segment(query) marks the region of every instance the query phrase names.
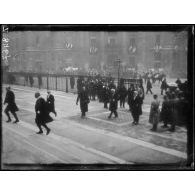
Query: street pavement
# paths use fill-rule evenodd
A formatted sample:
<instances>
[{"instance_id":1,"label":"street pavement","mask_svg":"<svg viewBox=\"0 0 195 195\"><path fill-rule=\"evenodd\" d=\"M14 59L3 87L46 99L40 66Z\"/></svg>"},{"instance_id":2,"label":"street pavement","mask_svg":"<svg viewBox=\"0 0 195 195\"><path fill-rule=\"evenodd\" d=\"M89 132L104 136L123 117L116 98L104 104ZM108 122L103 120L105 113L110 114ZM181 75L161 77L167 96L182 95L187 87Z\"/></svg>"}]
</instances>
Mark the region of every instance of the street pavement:
<instances>
[{"instance_id":1,"label":"street pavement","mask_svg":"<svg viewBox=\"0 0 195 195\"><path fill-rule=\"evenodd\" d=\"M178 167L184 165L187 158L187 131L185 127L177 127L174 133L160 127L163 124L159 124L158 132L150 132L151 126L148 122L150 105L152 98L151 94L146 95L143 106L143 113L140 118L140 124L136 126L132 126L132 117L128 109L127 103L125 108L118 108L119 118L108 120L109 110L103 108L103 104L97 101L91 101L89 105L89 111L85 120L80 118L80 107L76 105L76 101L77 95L71 93L67 93L59 91L51 91L55 98L55 103L57 114L56 118L52 113L51 115L55 120L47 125L51 128L51 133L47 136L45 130L43 136L35 133L39 131L34 122L35 116L34 107L36 99L34 97L34 93L39 89L15 85L11 85L16 97L16 102L19 108L18 114L20 122L16 124L4 122L8 119L3 112L2 115L2 167L6 169L11 165L24 164L28 165L47 164L123 164L127 165L148 164L161 164L178 163ZM160 90L157 83L153 88L154 93L160 94ZM41 95L46 98L47 93L45 89L40 89ZM6 85L3 85L2 101L5 95L5 89ZM162 95L158 98L162 100Z\"/></svg>"}]
</instances>

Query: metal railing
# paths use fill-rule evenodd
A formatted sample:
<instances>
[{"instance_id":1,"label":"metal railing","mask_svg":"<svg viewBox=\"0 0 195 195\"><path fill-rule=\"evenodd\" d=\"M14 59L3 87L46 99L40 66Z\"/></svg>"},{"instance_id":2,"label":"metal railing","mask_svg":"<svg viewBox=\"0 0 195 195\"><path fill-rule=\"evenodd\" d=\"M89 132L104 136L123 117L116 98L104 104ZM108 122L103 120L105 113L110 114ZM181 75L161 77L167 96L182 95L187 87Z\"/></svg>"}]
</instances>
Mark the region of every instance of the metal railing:
<instances>
[{"instance_id":1,"label":"metal railing","mask_svg":"<svg viewBox=\"0 0 195 195\"><path fill-rule=\"evenodd\" d=\"M81 77L85 80L87 80L90 76L90 78L94 78L92 76L80 75L58 74L38 73L17 72L4 72L3 75L4 78L2 83L20 85L24 86L35 87L41 89L41 88L49 90L63 91L67 93L69 92L76 93L77 93L77 80L80 76ZM122 77L120 81L123 80L123 82L127 89L129 88L131 84L138 85L141 83L141 79L122 79ZM112 80L117 87L119 83L119 82L118 78L112 78ZM109 78L111 77L104 77L100 77L108 82Z\"/></svg>"}]
</instances>

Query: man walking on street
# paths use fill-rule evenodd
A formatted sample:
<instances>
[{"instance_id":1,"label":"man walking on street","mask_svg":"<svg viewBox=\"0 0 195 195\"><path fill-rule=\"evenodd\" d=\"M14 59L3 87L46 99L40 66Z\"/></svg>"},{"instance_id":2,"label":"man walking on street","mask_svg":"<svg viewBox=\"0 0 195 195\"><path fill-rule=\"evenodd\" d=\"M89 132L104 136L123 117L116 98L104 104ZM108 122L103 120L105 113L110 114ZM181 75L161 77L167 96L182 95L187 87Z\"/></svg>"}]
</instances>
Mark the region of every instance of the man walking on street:
<instances>
[{"instance_id":1,"label":"man walking on street","mask_svg":"<svg viewBox=\"0 0 195 195\"><path fill-rule=\"evenodd\" d=\"M85 86L83 86L82 89L78 94L77 100L76 101L76 105L78 105L79 100L80 102L80 106L81 112L82 114L81 113L81 118L85 118L86 114L84 113L88 112L88 105L90 101L88 95L87 91L86 90Z\"/></svg>"},{"instance_id":2,"label":"man walking on street","mask_svg":"<svg viewBox=\"0 0 195 195\"><path fill-rule=\"evenodd\" d=\"M7 93L6 91L6 96L4 101L4 105L7 104L7 106L4 111L5 114L7 115L8 119L6 122L11 122L11 118L9 114L9 112L11 112L15 119L16 120L12 123L16 123L20 121L19 120L17 116L16 112L19 111L19 110L15 102L15 96L13 90L12 92L10 87L7 87L6 89Z\"/></svg>"},{"instance_id":3,"label":"man walking on street","mask_svg":"<svg viewBox=\"0 0 195 195\"><path fill-rule=\"evenodd\" d=\"M109 120L111 118L113 113L114 113L116 119L118 116L117 110L118 106L118 95L115 91L115 89L111 89L111 93L110 100L109 110L111 111L109 117L108 115Z\"/></svg>"},{"instance_id":4,"label":"man walking on street","mask_svg":"<svg viewBox=\"0 0 195 195\"><path fill-rule=\"evenodd\" d=\"M149 78L147 81L146 88L147 88L146 93L147 95L149 90L151 94L153 94L151 90L152 86L152 84Z\"/></svg>"},{"instance_id":5,"label":"man walking on street","mask_svg":"<svg viewBox=\"0 0 195 195\"><path fill-rule=\"evenodd\" d=\"M47 131L46 135L48 135L50 132L51 131L46 124L47 123L52 122L53 120L50 116L48 110L47 111L47 106L45 101L44 98L41 97L39 92L36 92L35 95L36 100L37 98L35 106L35 111L36 115L35 122L39 129L39 133L38 131L37 134L42 134L43 132L42 128L41 127L41 126L45 127L45 128Z\"/></svg>"},{"instance_id":6,"label":"man walking on street","mask_svg":"<svg viewBox=\"0 0 195 195\"><path fill-rule=\"evenodd\" d=\"M55 99L53 95L52 95L50 91L46 92L48 93L47 97L47 101L48 111L54 113L55 115L56 117L57 115L57 114L55 110L55 103L54 105Z\"/></svg>"}]
</instances>

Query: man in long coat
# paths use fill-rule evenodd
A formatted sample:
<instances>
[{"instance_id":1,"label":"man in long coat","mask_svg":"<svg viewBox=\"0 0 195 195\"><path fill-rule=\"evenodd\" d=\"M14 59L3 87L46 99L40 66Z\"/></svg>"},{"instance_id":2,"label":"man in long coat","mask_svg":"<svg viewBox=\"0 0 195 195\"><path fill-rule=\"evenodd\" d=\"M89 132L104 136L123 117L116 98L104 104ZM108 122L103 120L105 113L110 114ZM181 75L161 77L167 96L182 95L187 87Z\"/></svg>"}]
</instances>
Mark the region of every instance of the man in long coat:
<instances>
[{"instance_id":1,"label":"man in long coat","mask_svg":"<svg viewBox=\"0 0 195 195\"><path fill-rule=\"evenodd\" d=\"M48 95L47 94L47 99L46 103L47 101L48 111L54 113L55 115L56 117L57 115L57 114L55 110L55 103L54 105L55 99L53 95L52 95L50 91L47 91Z\"/></svg>"},{"instance_id":2,"label":"man in long coat","mask_svg":"<svg viewBox=\"0 0 195 195\"><path fill-rule=\"evenodd\" d=\"M162 109L161 107L160 117L160 121L161 121L165 124L161 127L166 128L167 128L169 123L170 123L171 113L171 109L169 101L167 96L165 95L163 98Z\"/></svg>"},{"instance_id":3,"label":"man in long coat","mask_svg":"<svg viewBox=\"0 0 195 195\"><path fill-rule=\"evenodd\" d=\"M17 116L16 112L19 111L19 110L15 102L15 96L13 90L12 92L10 87L7 87L6 89L7 93L6 91L6 96L4 101L4 105L7 104L7 106L4 111L5 114L7 115L8 119L6 122L11 122L11 118L9 114L9 112L11 112L15 119L14 123L20 122L19 121L19 120Z\"/></svg>"},{"instance_id":4,"label":"man in long coat","mask_svg":"<svg viewBox=\"0 0 195 195\"><path fill-rule=\"evenodd\" d=\"M81 113L81 118L83 118L87 115L84 113L88 112L88 105L90 101L88 95L87 91L86 90L85 86L83 86L82 89L78 94L77 100L76 101L76 105L78 105L79 100L80 102L80 106L81 112L82 114Z\"/></svg>"},{"instance_id":5,"label":"man in long coat","mask_svg":"<svg viewBox=\"0 0 195 195\"><path fill-rule=\"evenodd\" d=\"M111 111L109 117L108 115L109 120L114 112L115 118L119 117L118 116L117 110L118 106L118 98L119 100L118 95L115 91L115 89L111 89L110 102L109 100L110 105L109 106L109 110Z\"/></svg>"},{"instance_id":6,"label":"man in long coat","mask_svg":"<svg viewBox=\"0 0 195 195\"><path fill-rule=\"evenodd\" d=\"M35 105L35 111L36 115L35 122L39 129L39 133L38 131L37 134L42 134L43 132L42 128L40 127L43 126L47 131L46 135L48 135L50 132L51 131L46 124L47 123L52 122L53 120L49 114L49 113L46 102L45 102L44 98L41 97L39 92L36 92L35 95L36 100L37 98Z\"/></svg>"},{"instance_id":7,"label":"man in long coat","mask_svg":"<svg viewBox=\"0 0 195 195\"><path fill-rule=\"evenodd\" d=\"M141 107L142 103L142 100L140 96L139 96L137 91L134 91L133 98L132 97L131 111L133 119L133 123L131 124L136 125L139 123L139 117L142 113Z\"/></svg>"}]
</instances>

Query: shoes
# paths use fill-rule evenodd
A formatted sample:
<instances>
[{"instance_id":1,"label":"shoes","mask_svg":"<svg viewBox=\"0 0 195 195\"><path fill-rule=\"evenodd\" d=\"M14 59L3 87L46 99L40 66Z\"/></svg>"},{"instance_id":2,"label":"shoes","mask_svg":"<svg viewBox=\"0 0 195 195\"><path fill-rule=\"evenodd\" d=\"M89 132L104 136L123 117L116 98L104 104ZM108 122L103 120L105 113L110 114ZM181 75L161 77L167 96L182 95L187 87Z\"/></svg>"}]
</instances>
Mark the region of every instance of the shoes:
<instances>
[{"instance_id":1,"label":"shoes","mask_svg":"<svg viewBox=\"0 0 195 195\"><path fill-rule=\"evenodd\" d=\"M55 116L56 118L57 114L55 111Z\"/></svg>"},{"instance_id":2,"label":"shoes","mask_svg":"<svg viewBox=\"0 0 195 195\"><path fill-rule=\"evenodd\" d=\"M135 125L135 121L134 122L133 120L132 125Z\"/></svg>"},{"instance_id":3,"label":"shoes","mask_svg":"<svg viewBox=\"0 0 195 195\"><path fill-rule=\"evenodd\" d=\"M40 131L35 134L43 134L43 131Z\"/></svg>"},{"instance_id":4,"label":"shoes","mask_svg":"<svg viewBox=\"0 0 195 195\"><path fill-rule=\"evenodd\" d=\"M171 132L175 132L175 129L171 128L168 130Z\"/></svg>"},{"instance_id":5,"label":"shoes","mask_svg":"<svg viewBox=\"0 0 195 195\"><path fill-rule=\"evenodd\" d=\"M152 131L156 131L156 129L152 129L154 128L150 129Z\"/></svg>"},{"instance_id":6,"label":"shoes","mask_svg":"<svg viewBox=\"0 0 195 195\"><path fill-rule=\"evenodd\" d=\"M6 121L7 123L12 121L10 119Z\"/></svg>"},{"instance_id":7,"label":"shoes","mask_svg":"<svg viewBox=\"0 0 195 195\"><path fill-rule=\"evenodd\" d=\"M12 123L16 123L20 121L19 120L16 120Z\"/></svg>"},{"instance_id":8,"label":"shoes","mask_svg":"<svg viewBox=\"0 0 195 195\"><path fill-rule=\"evenodd\" d=\"M110 117L112 116L108 116L108 119L112 118Z\"/></svg>"},{"instance_id":9,"label":"shoes","mask_svg":"<svg viewBox=\"0 0 195 195\"><path fill-rule=\"evenodd\" d=\"M49 134L51 130L49 129L48 128L46 135L48 135Z\"/></svg>"}]
</instances>

